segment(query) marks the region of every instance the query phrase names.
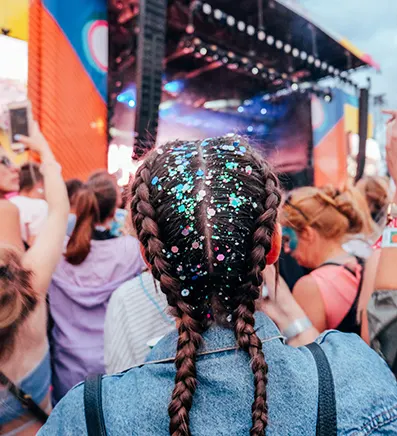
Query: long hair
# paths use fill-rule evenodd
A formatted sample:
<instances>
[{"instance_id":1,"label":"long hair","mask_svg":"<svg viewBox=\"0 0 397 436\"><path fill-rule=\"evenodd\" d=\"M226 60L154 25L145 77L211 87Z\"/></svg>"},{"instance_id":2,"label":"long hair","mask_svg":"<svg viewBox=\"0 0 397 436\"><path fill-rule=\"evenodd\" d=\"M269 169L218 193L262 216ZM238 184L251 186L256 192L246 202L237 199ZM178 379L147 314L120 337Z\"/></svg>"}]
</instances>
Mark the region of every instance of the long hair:
<instances>
[{"instance_id":1,"label":"long hair","mask_svg":"<svg viewBox=\"0 0 397 436\"><path fill-rule=\"evenodd\" d=\"M67 246L65 257L68 262L73 265L79 265L85 260L90 252L92 235L96 225L104 222L114 214L116 208L117 196L117 187L113 178L107 172L100 172L91 177L83 188L82 187L76 195L75 203L76 205L76 224Z\"/></svg>"},{"instance_id":2,"label":"long hair","mask_svg":"<svg viewBox=\"0 0 397 436\"><path fill-rule=\"evenodd\" d=\"M267 424L267 404L266 389L268 369L262 349L262 344L255 330L255 301L259 296L262 283L262 271L266 265L266 256L270 250L281 197L277 177L266 164L243 139L226 137L200 141L171 143L152 153L141 165L132 184L132 212L133 222L154 276L159 282L178 321L179 336L175 360L176 370L175 385L169 406L170 434L174 436L190 436L189 415L196 386L196 357L202 342L202 334L212 322L234 329L239 347L249 355L254 376L255 393L252 408L252 422L251 435L263 435Z\"/></svg>"},{"instance_id":3,"label":"long hair","mask_svg":"<svg viewBox=\"0 0 397 436\"><path fill-rule=\"evenodd\" d=\"M31 272L23 267L20 260L20 256L12 249L6 248L1 248L0 251L0 363L9 357L13 350L16 336L20 327L28 315L33 311L37 304L37 296L34 292L31 285Z\"/></svg>"}]
</instances>

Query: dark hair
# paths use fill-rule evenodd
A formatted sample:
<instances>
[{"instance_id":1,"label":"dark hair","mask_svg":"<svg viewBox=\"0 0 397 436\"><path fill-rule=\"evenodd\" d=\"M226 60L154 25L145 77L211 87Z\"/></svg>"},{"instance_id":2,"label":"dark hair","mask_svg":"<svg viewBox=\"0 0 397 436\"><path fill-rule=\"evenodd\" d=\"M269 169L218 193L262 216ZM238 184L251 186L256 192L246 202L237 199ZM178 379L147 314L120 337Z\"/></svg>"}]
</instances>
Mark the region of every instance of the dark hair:
<instances>
[{"instance_id":1,"label":"dark hair","mask_svg":"<svg viewBox=\"0 0 397 436\"><path fill-rule=\"evenodd\" d=\"M84 183L80 180L78 179L70 179L66 181L66 185L69 201L71 206L75 206L76 202L76 196L79 191L84 187Z\"/></svg>"},{"instance_id":2,"label":"dark hair","mask_svg":"<svg viewBox=\"0 0 397 436\"><path fill-rule=\"evenodd\" d=\"M34 163L27 163L22 165L20 169L19 177L20 181L20 191L31 191L37 183L42 182L44 178L40 171L40 169L38 165Z\"/></svg>"},{"instance_id":3,"label":"dark hair","mask_svg":"<svg viewBox=\"0 0 397 436\"><path fill-rule=\"evenodd\" d=\"M266 163L255 153L245 141L237 138L226 137L186 143L182 142L171 143L152 153L140 166L132 185L132 218L138 237L143 245L147 261L151 264L154 277L158 280L178 321L179 336L175 361L176 369L175 385L169 407L170 435L190 435L189 415L196 386L196 357L202 342L202 334L212 322L233 328L239 347L249 354L254 375L255 393L252 409L252 422L251 435L263 435L267 424L266 386L268 369L262 349L262 344L255 330L255 301L259 296L263 280L262 271L266 265L266 256L270 250L281 197L277 178Z\"/></svg>"},{"instance_id":4,"label":"dark hair","mask_svg":"<svg viewBox=\"0 0 397 436\"><path fill-rule=\"evenodd\" d=\"M31 272L23 268L21 264L20 257L14 250L2 248L0 251L0 361L4 361L9 357L13 350L16 335L23 322L36 306L37 302L37 296L35 295L31 286Z\"/></svg>"},{"instance_id":5,"label":"dark hair","mask_svg":"<svg viewBox=\"0 0 397 436\"><path fill-rule=\"evenodd\" d=\"M74 265L79 265L85 260L90 251L92 234L96 224L102 223L107 219L115 212L117 199L117 187L114 181L110 175L104 171L95 175L95 177L90 177L87 183L78 193L76 197L76 224L67 246L65 257L68 262Z\"/></svg>"}]
</instances>

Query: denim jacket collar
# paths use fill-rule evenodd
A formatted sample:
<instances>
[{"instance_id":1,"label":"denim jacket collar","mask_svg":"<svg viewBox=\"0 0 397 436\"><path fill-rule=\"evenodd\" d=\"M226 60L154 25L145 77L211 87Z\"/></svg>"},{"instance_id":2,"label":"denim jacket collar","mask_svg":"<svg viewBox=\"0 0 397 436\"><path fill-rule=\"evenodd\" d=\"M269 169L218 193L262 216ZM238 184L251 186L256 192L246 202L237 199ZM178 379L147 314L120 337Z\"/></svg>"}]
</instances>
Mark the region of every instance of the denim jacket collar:
<instances>
[{"instance_id":1,"label":"denim jacket collar","mask_svg":"<svg viewBox=\"0 0 397 436\"><path fill-rule=\"evenodd\" d=\"M210 353L230 348L236 347L236 339L233 331L213 324L203 335L204 341L199 353ZM168 359L174 359L177 347L178 331L174 330L157 343L155 347L151 350L145 362L149 362ZM278 329L271 319L261 312L255 313L255 327L258 337L263 341L275 339L283 340L283 337Z\"/></svg>"}]
</instances>

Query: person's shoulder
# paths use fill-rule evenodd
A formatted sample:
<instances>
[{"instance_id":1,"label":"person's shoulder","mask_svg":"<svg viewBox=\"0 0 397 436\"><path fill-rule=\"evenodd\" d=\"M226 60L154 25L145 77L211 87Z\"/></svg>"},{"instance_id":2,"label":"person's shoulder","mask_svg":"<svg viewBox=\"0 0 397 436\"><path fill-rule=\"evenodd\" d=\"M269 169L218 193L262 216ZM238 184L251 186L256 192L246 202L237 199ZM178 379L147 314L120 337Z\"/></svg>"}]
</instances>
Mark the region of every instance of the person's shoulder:
<instances>
[{"instance_id":1,"label":"person's shoulder","mask_svg":"<svg viewBox=\"0 0 397 436\"><path fill-rule=\"evenodd\" d=\"M19 210L17 206L15 200L14 202L15 197L13 197L8 200L0 200L0 210L3 212L8 212L13 213L16 215L20 214L19 213Z\"/></svg>"},{"instance_id":2,"label":"person's shoulder","mask_svg":"<svg viewBox=\"0 0 397 436\"><path fill-rule=\"evenodd\" d=\"M335 331L326 331L315 341L321 346L327 357L331 368L334 381L337 406L338 422L342 427L350 428L358 423L373 430L384 424L393 422L393 428L397 433L397 381L384 360L358 336L354 334L348 334ZM371 434L365 432L361 434Z\"/></svg>"}]
</instances>

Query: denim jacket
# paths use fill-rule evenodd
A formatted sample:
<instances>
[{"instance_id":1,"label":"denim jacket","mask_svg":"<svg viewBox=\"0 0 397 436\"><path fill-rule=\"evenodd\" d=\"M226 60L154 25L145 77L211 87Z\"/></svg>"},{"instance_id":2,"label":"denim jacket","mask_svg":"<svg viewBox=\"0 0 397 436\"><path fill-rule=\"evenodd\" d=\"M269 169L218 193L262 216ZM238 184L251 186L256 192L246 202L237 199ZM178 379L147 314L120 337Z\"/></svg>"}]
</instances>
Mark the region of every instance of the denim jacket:
<instances>
[{"instance_id":1,"label":"denim jacket","mask_svg":"<svg viewBox=\"0 0 397 436\"><path fill-rule=\"evenodd\" d=\"M334 377L337 410L338 435L360 436L397 435L397 382L385 362L356 335L329 331L321 335L317 340L327 355ZM190 427L193 436L234 436L249 435L251 423L251 407L254 395L254 382L248 355L244 352L236 350L233 332L213 325L204 335L205 344L197 360L197 388L190 413ZM102 392L105 423L109 435L169 436L169 420L167 408L174 384L175 370L172 360L175 354L178 332L173 331L157 344L148 356L148 361L166 360L162 363L149 363L116 375L104 377ZM262 340L265 357L269 367L267 393L269 412L269 422L266 434L281 436L316 435L318 388L317 368L308 348L295 348L285 345L279 331L272 321L263 314L256 314L256 326L258 335ZM39 433L40 436L64 436L87 435L84 412L83 385L80 384L70 391L54 410L49 420Z\"/></svg>"}]
</instances>

